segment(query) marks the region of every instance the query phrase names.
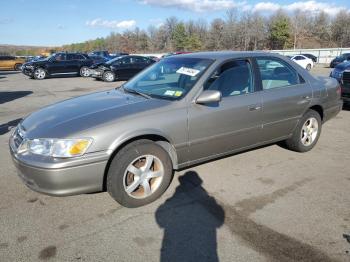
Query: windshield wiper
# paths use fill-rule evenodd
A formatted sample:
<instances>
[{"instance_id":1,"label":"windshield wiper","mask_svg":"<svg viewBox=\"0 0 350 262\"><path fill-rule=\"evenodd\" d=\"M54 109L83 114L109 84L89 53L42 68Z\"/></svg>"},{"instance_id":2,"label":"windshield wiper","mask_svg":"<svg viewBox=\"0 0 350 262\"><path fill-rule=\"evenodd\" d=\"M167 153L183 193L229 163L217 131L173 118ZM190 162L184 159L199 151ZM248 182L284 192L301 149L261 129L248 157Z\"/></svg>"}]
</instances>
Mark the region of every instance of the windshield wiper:
<instances>
[{"instance_id":1,"label":"windshield wiper","mask_svg":"<svg viewBox=\"0 0 350 262\"><path fill-rule=\"evenodd\" d=\"M125 92L136 94L139 95L148 99L149 99L153 98L151 96L136 90L132 89L125 88L123 84L121 87Z\"/></svg>"}]
</instances>

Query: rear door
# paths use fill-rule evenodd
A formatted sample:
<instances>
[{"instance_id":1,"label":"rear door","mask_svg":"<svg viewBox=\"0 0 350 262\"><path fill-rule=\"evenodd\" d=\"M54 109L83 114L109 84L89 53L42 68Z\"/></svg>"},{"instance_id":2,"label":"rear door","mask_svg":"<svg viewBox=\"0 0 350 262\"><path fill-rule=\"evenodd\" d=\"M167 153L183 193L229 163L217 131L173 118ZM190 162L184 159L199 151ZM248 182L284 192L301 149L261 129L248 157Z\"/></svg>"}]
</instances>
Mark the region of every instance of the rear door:
<instances>
[{"instance_id":1,"label":"rear door","mask_svg":"<svg viewBox=\"0 0 350 262\"><path fill-rule=\"evenodd\" d=\"M222 94L222 99L219 103L203 105L194 103L189 106L189 138L191 161L203 159L209 156L217 155L227 153L257 144L260 140L260 136L262 125L262 109L261 92L256 92L256 77L254 76L253 65L249 59L239 59L226 62L219 67L207 81L203 88L205 90L219 90Z\"/></svg>"},{"instance_id":2,"label":"rear door","mask_svg":"<svg viewBox=\"0 0 350 262\"><path fill-rule=\"evenodd\" d=\"M256 59L260 74L262 88L263 118L263 128L262 137L263 141L270 141L285 137L291 134L299 119L307 109L310 103L312 96L312 88L298 73L291 65L281 59L274 57L260 57Z\"/></svg>"},{"instance_id":3,"label":"rear door","mask_svg":"<svg viewBox=\"0 0 350 262\"><path fill-rule=\"evenodd\" d=\"M65 72L63 73L71 74L75 74L79 73L80 67L80 59L81 57L77 54L67 54L67 59L65 65Z\"/></svg>"}]
</instances>

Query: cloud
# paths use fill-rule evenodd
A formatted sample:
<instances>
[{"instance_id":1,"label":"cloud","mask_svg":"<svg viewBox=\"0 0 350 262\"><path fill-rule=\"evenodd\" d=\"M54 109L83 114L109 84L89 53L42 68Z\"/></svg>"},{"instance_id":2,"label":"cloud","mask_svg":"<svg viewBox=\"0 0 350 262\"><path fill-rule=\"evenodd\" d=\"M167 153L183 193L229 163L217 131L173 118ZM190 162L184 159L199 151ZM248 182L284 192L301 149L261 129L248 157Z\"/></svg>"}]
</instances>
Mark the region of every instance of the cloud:
<instances>
[{"instance_id":1,"label":"cloud","mask_svg":"<svg viewBox=\"0 0 350 262\"><path fill-rule=\"evenodd\" d=\"M169 0L165 1L155 0L144 0L140 2L147 5L151 5L163 7L174 7L180 9L193 11L197 12L216 11L227 9L231 9L237 7L242 6L246 3L244 2L235 2L231 0Z\"/></svg>"},{"instance_id":2,"label":"cloud","mask_svg":"<svg viewBox=\"0 0 350 262\"><path fill-rule=\"evenodd\" d=\"M318 1L311 0L313 1L306 1L304 2L300 1L285 5L281 5L277 3L269 2L260 2L254 5L253 10L254 11L266 12L269 11L275 11L279 9L282 9L286 11L292 12L299 9L299 10L306 11L313 13L323 11L328 14L332 16L343 10L346 10L346 8L341 6L338 6L332 3L316 2Z\"/></svg>"},{"instance_id":3,"label":"cloud","mask_svg":"<svg viewBox=\"0 0 350 262\"><path fill-rule=\"evenodd\" d=\"M0 25L4 25L9 24L13 22L13 19L7 18L3 18L5 19L0 19Z\"/></svg>"},{"instance_id":4,"label":"cloud","mask_svg":"<svg viewBox=\"0 0 350 262\"><path fill-rule=\"evenodd\" d=\"M136 21L134 20L126 20L122 21L110 20L104 20L100 18L95 18L97 19L87 21L86 24L87 26L94 27L101 27L115 29L128 29L133 27L136 25Z\"/></svg>"},{"instance_id":5,"label":"cloud","mask_svg":"<svg viewBox=\"0 0 350 262\"><path fill-rule=\"evenodd\" d=\"M245 1L225 0L169 0L165 1L157 0L142 0L139 2L148 5L163 7L168 8L177 8L179 9L197 12L204 12L225 10L234 8L238 8L240 10L247 11L272 12L277 10L282 9L288 12L294 11L298 9L303 10L314 13L318 12L323 11L332 16L335 15L342 10L350 10L342 6L337 5L331 2L319 2L314 0L306 1L300 1L294 2L290 4L279 4L280 1L272 2L268 1L266 2L262 1L257 3L253 5L249 4Z\"/></svg>"},{"instance_id":6,"label":"cloud","mask_svg":"<svg viewBox=\"0 0 350 262\"><path fill-rule=\"evenodd\" d=\"M160 26L164 25L164 20L162 19L157 18L153 19L150 19L149 22L150 24L156 27L160 27Z\"/></svg>"}]
</instances>

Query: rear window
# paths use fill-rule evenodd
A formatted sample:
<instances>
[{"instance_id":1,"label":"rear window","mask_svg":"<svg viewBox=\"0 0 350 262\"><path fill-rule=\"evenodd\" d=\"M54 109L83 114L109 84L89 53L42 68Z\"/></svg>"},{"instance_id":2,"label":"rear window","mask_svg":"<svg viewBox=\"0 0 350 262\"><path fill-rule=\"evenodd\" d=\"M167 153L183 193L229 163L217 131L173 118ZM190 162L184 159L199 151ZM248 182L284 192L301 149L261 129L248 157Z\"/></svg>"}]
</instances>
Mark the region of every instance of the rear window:
<instances>
[{"instance_id":1,"label":"rear window","mask_svg":"<svg viewBox=\"0 0 350 262\"><path fill-rule=\"evenodd\" d=\"M270 89L290 86L299 84L300 80L299 76L295 69L294 69L285 62L277 58L257 58L257 61L261 76L263 89L265 90Z\"/></svg>"}]
</instances>

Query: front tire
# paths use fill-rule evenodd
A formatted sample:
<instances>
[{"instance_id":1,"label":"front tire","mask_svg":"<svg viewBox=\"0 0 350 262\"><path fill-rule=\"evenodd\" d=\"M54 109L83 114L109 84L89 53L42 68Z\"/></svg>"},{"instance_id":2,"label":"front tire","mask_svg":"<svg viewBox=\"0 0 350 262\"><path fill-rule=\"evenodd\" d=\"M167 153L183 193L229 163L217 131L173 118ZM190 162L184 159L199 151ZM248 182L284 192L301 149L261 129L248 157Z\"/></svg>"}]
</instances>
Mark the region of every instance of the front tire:
<instances>
[{"instance_id":1,"label":"front tire","mask_svg":"<svg viewBox=\"0 0 350 262\"><path fill-rule=\"evenodd\" d=\"M304 115L300 120L296 128L293 133L292 137L286 140L285 144L288 149L298 152L306 152L311 150L316 144L319 138L321 132L322 126L322 121L319 113L315 111L310 109Z\"/></svg>"},{"instance_id":2,"label":"front tire","mask_svg":"<svg viewBox=\"0 0 350 262\"><path fill-rule=\"evenodd\" d=\"M107 190L113 199L123 206L133 208L145 205L154 201L160 197L165 191L171 182L173 175L173 169L171 160L167 152L162 147L151 141L147 140L141 140L132 143L124 147L121 151L116 154L111 163L107 176Z\"/></svg>"},{"instance_id":3,"label":"front tire","mask_svg":"<svg viewBox=\"0 0 350 262\"><path fill-rule=\"evenodd\" d=\"M34 78L38 80L42 80L46 78L47 74L45 70L42 68L37 68L36 70L35 68L34 74Z\"/></svg>"},{"instance_id":4,"label":"front tire","mask_svg":"<svg viewBox=\"0 0 350 262\"><path fill-rule=\"evenodd\" d=\"M115 74L111 71L107 71L105 72L104 72L102 77L104 81L109 82L114 82L115 80Z\"/></svg>"},{"instance_id":5,"label":"front tire","mask_svg":"<svg viewBox=\"0 0 350 262\"><path fill-rule=\"evenodd\" d=\"M310 71L312 67L311 64L309 64L306 66L306 70Z\"/></svg>"}]
</instances>

